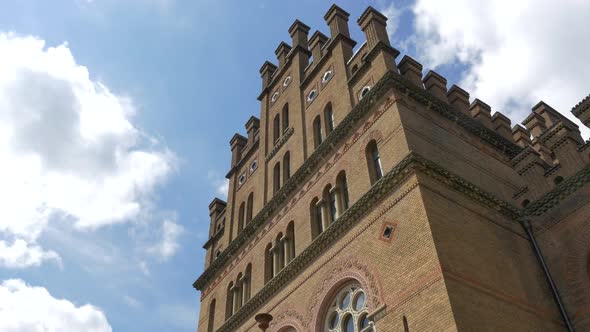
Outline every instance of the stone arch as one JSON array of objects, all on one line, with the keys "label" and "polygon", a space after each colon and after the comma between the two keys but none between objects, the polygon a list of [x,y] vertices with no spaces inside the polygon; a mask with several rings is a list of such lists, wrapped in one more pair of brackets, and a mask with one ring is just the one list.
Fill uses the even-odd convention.
[{"label": "stone arch", "polygon": [[293,309],[289,309],[282,312],[276,317],[274,318],[269,327],[269,332],[285,332],[293,329],[298,332],[306,331],[304,321],[303,315],[297,311]]},{"label": "stone arch", "polygon": [[311,300],[308,313],[312,324],[307,327],[318,331],[322,330],[323,324],[323,317],[332,299],[341,288],[345,285],[352,282],[358,283],[365,292],[367,299],[367,305],[369,312],[373,311],[384,303],[382,288],[379,277],[375,271],[364,262],[354,257],[346,257],[331,264],[331,268],[326,271],[322,280],[324,280],[317,288],[313,294],[317,294]]}]

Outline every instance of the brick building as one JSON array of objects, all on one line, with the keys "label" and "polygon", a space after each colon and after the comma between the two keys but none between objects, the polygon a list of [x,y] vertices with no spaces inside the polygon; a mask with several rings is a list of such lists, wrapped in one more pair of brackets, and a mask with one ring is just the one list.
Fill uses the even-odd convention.
[{"label": "brick building", "polygon": [[[590,145],[581,138],[579,127],[544,102],[539,102],[521,125],[512,126],[508,118],[477,99],[470,101],[469,93],[454,85],[448,89],[446,79],[431,70],[423,76],[421,64],[407,55],[396,61],[399,52],[390,44],[386,30],[386,17],[370,7],[357,20],[367,39],[353,54],[356,42],[349,37],[348,12],[334,5],[324,16],[330,31],[329,37],[317,31],[309,35],[311,29],[297,19],[290,27],[291,45],[281,42],[275,50],[279,66],[265,61],[260,70],[262,82],[260,118],[252,117],[245,124],[247,135],[235,134],[230,142],[232,154],[227,202],[215,198],[209,206],[211,220],[205,268],[193,286],[202,293],[198,331],[259,331],[254,316],[263,312],[273,315],[268,331],[498,331],[561,331],[567,328],[590,332]],[[590,97],[576,105],[572,111],[586,126],[590,125]]]}]

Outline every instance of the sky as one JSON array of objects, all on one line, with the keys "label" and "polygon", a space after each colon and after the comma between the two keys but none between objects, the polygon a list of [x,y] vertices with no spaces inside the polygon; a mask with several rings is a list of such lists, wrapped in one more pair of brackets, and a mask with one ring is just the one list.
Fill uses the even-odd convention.
[{"label": "sky", "polygon": [[[245,123],[251,115],[259,116],[260,67],[265,60],[276,62],[274,50],[281,41],[291,42],[287,30],[296,18],[329,36],[323,16],[333,2],[310,0],[297,1],[179,0],[0,0],[0,203],[0,331],[196,331],[200,295],[191,285],[203,270],[205,253],[202,247],[208,236],[208,205],[215,195],[225,199],[230,158],[229,140],[235,132],[245,133]],[[590,1],[564,0],[557,6],[550,0],[521,0],[478,2],[463,0],[350,1],[336,2],[350,13],[351,37],[361,44],[365,37],[355,21],[369,4],[389,17],[388,31],[393,46],[410,56],[446,77],[450,85],[455,83],[518,123],[523,120],[538,101],[543,100],[567,116],[572,107],[590,92],[590,43]],[[587,139],[589,131],[576,120]]]}]

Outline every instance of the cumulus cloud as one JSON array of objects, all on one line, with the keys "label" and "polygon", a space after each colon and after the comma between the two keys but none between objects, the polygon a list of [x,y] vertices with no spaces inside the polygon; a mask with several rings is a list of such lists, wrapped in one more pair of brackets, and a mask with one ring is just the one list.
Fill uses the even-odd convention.
[{"label": "cumulus cloud", "polygon": [[209,171],[207,177],[208,175],[208,178],[215,190],[216,195],[220,196],[221,198],[226,199],[229,189],[229,181],[227,178],[223,177],[218,173],[215,171]]},{"label": "cumulus cloud", "polygon": [[61,257],[55,252],[50,250],[48,251],[43,250],[40,246],[34,244],[30,244],[21,239],[17,239],[12,244],[8,244],[6,241],[0,240],[0,267],[11,268],[23,268],[33,266],[38,266],[43,262],[47,260],[55,260],[61,267]]},{"label": "cumulus cloud", "polygon": [[434,0],[417,0],[413,7],[415,18],[415,35],[410,38],[415,44],[419,58],[428,68],[435,68],[441,65],[459,62],[467,67],[460,84],[474,96],[484,100],[497,110],[514,115],[513,119],[521,120],[540,99],[544,100],[572,119],[569,110],[590,91],[587,79],[590,75],[590,68],[585,62],[590,56],[590,45],[584,41],[590,40],[590,30],[587,26],[590,16],[590,2],[575,0],[560,1],[558,6],[551,0],[523,0],[519,1],[503,0],[480,2],[461,0],[440,1]]},{"label": "cumulus cloud", "polygon": [[388,18],[387,23],[387,27],[386,27],[388,35],[390,36],[390,40],[393,41],[393,37],[397,31],[400,21],[400,17],[402,13],[403,9],[396,6],[394,2],[391,2],[388,6],[379,11]]},{"label": "cumulus cloud", "polygon": [[162,225],[162,237],[160,241],[156,244],[148,248],[148,253],[155,254],[158,259],[162,260],[167,260],[177,252],[179,248],[178,238],[183,234],[184,228],[180,225],[174,222],[169,220],[165,220]]},{"label": "cumulus cloud", "polygon": [[[19,267],[37,265],[45,259],[56,259],[57,253],[42,250],[36,242],[51,220],[58,219],[71,223],[79,230],[92,230],[103,226],[131,221],[144,211],[156,186],[170,174],[174,164],[174,155],[133,125],[131,120],[136,111],[131,99],[113,94],[103,83],[92,80],[86,67],[77,64],[67,44],[47,48],[43,39],[30,36],[20,36],[13,33],[0,33],[0,137],[0,159],[2,163],[0,174],[0,201],[7,202],[0,211],[0,239],[15,239],[14,245],[0,245],[0,259],[6,266]],[[15,248],[31,250],[20,259],[12,258],[12,264],[6,257],[13,257]]]},{"label": "cumulus cloud", "polygon": [[103,312],[99,309],[89,304],[78,306],[67,300],[54,298],[44,287],[32,287],[19,279],[4,280],[0,286],[0,330],[7,332],[33,332],[56,331],[87,332],[111,332],[112,330]]}]

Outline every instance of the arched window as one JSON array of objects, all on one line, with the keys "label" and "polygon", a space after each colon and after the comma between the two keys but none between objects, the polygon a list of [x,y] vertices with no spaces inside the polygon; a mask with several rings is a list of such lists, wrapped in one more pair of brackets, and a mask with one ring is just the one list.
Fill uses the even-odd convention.
[{"label": "arched window", "polygon": [[342,170],[338,175],[336,179],[336,185],[339,189],[341,193],[342,197],[342,204],[343,210],[344,210],[348,209],[349,205],[349,199],[348,186],[347,182],[346,173]]},{"label": "arched window", "polygon": [[367,297],[365,292],[358,283],[350,283],[342,288],[331,301],[329,306],[325,314],[324,325],[323,330],[333,332],[358,332],[363,331],[373,325],[368,318]]},{"label": "arched window", "polygon": [[285,253],[284,242],[283,233],[281,232],[277,234],[275,241],[275,264],[277,268],[274,272],[274,276],[275,276],[284,268],[285,264]]},{"label": "arched window", "polygon": [[327,204],[326,207],[327,209],[328,223],[331,223],[335,221],[336,217],[336,198],[335,191],[330,189],[332,189],[331,185],[328,184],[324,189],[323,194],[323,201]]},{"label": "arched window", "polygon": [[250,193],[247,200],[247,206],[246,219],[246,223],[250,222],[252,220],[253,214],[253,193]]},{"label": "arched window", "polygon": [[295,256],[295,240],[294,223],[295,222],[291,221],[288,226],[287,229],[287,250],[286,259],[287,257],[286,266]]},{"label": "arched window", "polygon": [[311,202],[310,207],[310,216],[311,226],[312,240],[316,238],[320,234],[323,232],[323,226],[322,217],[321,204],[319,204],[319,200],[316,196]]},{"label": "arched window", "polygon": [[215,309],[216,301],[217,300],[213,299],[210,304],[209,309],[208,324],[207,331],[209,332],[213,332],[214,327],[215,313]]},{"label": "arched window", "polygon": [[234,313],[238,311],[242,306],[244,304],[242,303],[243,297],[243,283],[242,285],[243,278],[243,274],[240,272],[236,278],[235,284]]},{"label": "arched window", "polygon": [[280,131],[281,133],[280,124],[281,126],[280,119],[280,114],[276,114],[274,118],[273,127],[273,142],[276,143],[280,137]]},{"label": "arched window", "polygon": [[242,284],[243,290],[243,304],[246,304],[249,299],[250,299],[251,295],[251,274],[252,266],[250,262],[247,267],[244,275]]},{"label": "arched window", "polygon": [[273,275],[273,250],[272,243],[268,243],[265,249],[264,258],[264,267],[265,283],[266,283],[272,279]]},{"label": "arched window", "polygon": [[280,183],[280,164],[281,163],[277,162],[274,167],[273,174],[273,194],[276,194],[280,188],[281,184]]},{"label": "arched window", "polygon": [[238,234],[242,231],[244,226],[245,210],[245,204],[246,203],[242,202],[239,208],[238,219]]},{"label": "arched window", "polygon": [[233,315],[233,307],[234,305],[233,300],[234,294],[233,296],[234,289],[234,285],[233,281],[228,285],[227,289],[226,308],[226,320],[229,318]]},{"label": "arched window", "polygon": [[289,109],[288,104],[285,104],[282,110],[283,128],[283,132],[287,130],[289,127]]},{"label": "arched window", "polygon": [[326,125],[326,135],[328,135],[332,132],[335,127],[334,115],[333,114],[332,107],[331,103],[328,103],[324,110],[324,118]]},{"label": "arched window", "polygon": [[314,119],[313,123],[314,143],[314,147],[317,148],[322,142],[323,141],[322,136],[321,119],[319,115]]},{"label": "arched window", "polygon": [[371,140],[366,148],[366,154],[367,162],[369,170],[369,174],[372,185],[373,184],[380,179],[383,175],[382,167],[379,153],[377,145],[375,140]]},{"label": "arched window", "polygon": [[290,177],[291,172],[290,169],[290,153],[291,152],[287,151],[284,156],[283,159],[283,183],[285,183]]}]

